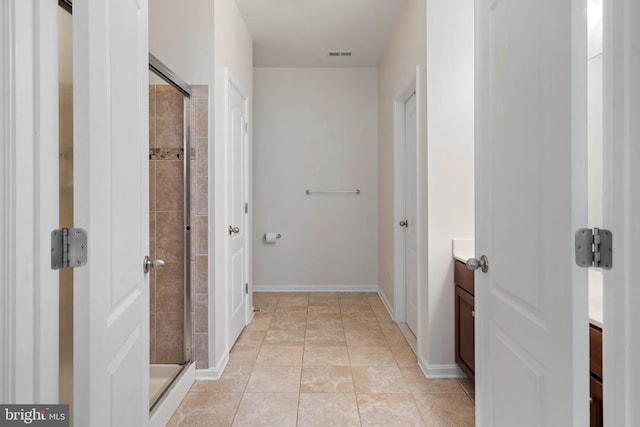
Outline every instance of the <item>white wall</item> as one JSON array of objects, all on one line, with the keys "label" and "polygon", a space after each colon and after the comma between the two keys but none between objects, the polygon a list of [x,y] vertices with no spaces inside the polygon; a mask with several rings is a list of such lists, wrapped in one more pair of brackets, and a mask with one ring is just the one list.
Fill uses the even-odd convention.
[{"label": "white wall", "polygon": [[178,75],[182,79],[190,84],[206,84],[210,86],[210,92],[213,85],[214,55],[214,5],[212,0],[191,0],[187,3],[177,0],[151,0],[149,4],[149,51]]},{"label": "white wall", "polygon": [[[379,271],[380,291],[382,298],[386,300],[388,306],[392,311],[396,303],[394,276],[394,231],[399,226],[394,219],[394,101],[410,80],[416,78],[416,66],[420,67],[417,84],[419,133],[418,138],[418,162],[419,166],[418,185],[419,200],[418,211],[418,224],[419,278],[420,294],[422,307],[426,307],[427,273],[426,250],[427,224],[426,185],[427,181],[426,136],[426,73],[426,8],[424,0],[409,0],[396,26],[395,32],[379,65],[378,127],[379,131],[378,159],[379,171]],[[420,329],[422,333],[426,333],[424,309],[419,315]]]},{"label": "white wall", "polygon": [[447,373],[447,366],[454,364],[454,289],[453,278],[452,239],[472,239],[474,235],[474,2],[467,0],[429,0],[427,4],[427,80],[428,204],[429,237],[428,252],[428,334],[423,348],[430,374]]},{"label": "white wall", "polygon": [[[210,199],[210,230],[219,230],[220,232],[211,231],[209,243],[210,263],[210,271],[214,281],[210,287],[209,332],[215,335],[214,348],[210,348],[210,366],[214,369],[220,368],[227,354],[227,332],[228,327],[225,285],[226,281],[226,230],[229,224],[226,215],[227,207],[226,203],[225,126],[225,68],[249,101],[249,111],[252,111],[253,94],[252,38],[239,12],[235,0],[215,0],[214,5],[214,67],[215,82],[213,93],[213,112],[214,116],[213,127],[213,149],[209,151],[209,164],[213,166],[213,173],[210,173]],[[252,119],[249,113],[249,150],[249,182],[251,182],[252,161],[251,157],[252,135]],[[251,246],[247,250],[248,262],[251,266]],[[248,199],[251,205],[251,187],[249,187]],[[251,273],[248,282],[252,283]]]},{"label": "white wall", "polygon": [[[332,69],[328,68],[254,68],[254,75],[254,142],[254,230],[252,236],[254,247],[254,281],[257,289],[314,289],[318,290],[359,289],[358,285],[366,285],[375,290],[378,284],[377,255],[378,240],[377,219],[378,196],[377,175],[377,70],[373,68]],[[305,189],[361,190],[361,194],[329,194],[305,195]],[[266,231],[280,232],[284,236],[275,244],[265,244],[262,237]]]}]

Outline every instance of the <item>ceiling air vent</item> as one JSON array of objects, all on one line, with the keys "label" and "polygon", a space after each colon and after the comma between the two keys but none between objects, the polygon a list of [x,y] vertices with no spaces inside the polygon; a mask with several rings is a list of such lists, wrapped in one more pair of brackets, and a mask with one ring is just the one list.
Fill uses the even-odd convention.
[{"label": "ceiling air vent", "polygon": [[342,51],[329,51],[328,54],[329,57],[350,57],[352,56],[352,52]]}]

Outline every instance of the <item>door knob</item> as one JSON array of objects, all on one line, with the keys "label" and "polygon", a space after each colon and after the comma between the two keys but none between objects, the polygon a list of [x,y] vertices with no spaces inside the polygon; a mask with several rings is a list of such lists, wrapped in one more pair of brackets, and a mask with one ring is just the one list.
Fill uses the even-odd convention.
[{"label": "door knob", "polygon": [[468,269],[473,271],[478,269],[479,267],[484,274],[488,271],[488,259],[485,255],[481,255],[480,260],[473,258],[468,259],[466,264]]},{"label": "door knob", "polygon": [[409,225],[409,221],[407,220],[403,220],[399,222],[399,224],[402,228],[403,227],[407,228]]},{"label": "door knob", "polygon": [[165,262],[164,261],[160,259],[152,260],[147,256],[145,256],[143,265],[143,269],[144,273],[148,273],[150,269],[160,269],[164,267],[165,266]]},{"label": "door knob", "polygon": [[239,227],[235,227],[229,226],[228,232],[230,236],[232,233],[238,234],[240,230]]}]

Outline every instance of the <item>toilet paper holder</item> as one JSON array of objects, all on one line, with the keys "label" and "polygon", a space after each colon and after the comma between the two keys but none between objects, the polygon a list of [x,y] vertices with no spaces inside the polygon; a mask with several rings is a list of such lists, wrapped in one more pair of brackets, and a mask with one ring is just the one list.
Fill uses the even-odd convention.
[{"label": "toilet paper holder", "polygon": [[[280,239],[282,238],[282,234],[281,233],[277,233],[276,235],[276,239]],[[269,233],[265,233],[263,236],[263,240],[267,241],[267,234]]]}]

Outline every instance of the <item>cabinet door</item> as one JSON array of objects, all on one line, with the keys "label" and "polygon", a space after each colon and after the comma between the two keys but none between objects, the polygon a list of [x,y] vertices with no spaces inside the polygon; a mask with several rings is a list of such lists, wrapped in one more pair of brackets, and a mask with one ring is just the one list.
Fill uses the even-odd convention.
[{"label": "cabinet door", "polygon": [[475,365],[475,353],[474,348],[475,344],[474,335],[474,297],[457,285],[455,291],[456,344],[456,361],[461,368],[469,378],[470,380],[474,381]]},{"label": "cabinet door", "polygon": [[602,383],[593,377],[590,377],[590,395],[591,399],[590,408],[590,427],[603,427],[603,403],[602,399],[603,395],[603,390]]}]

